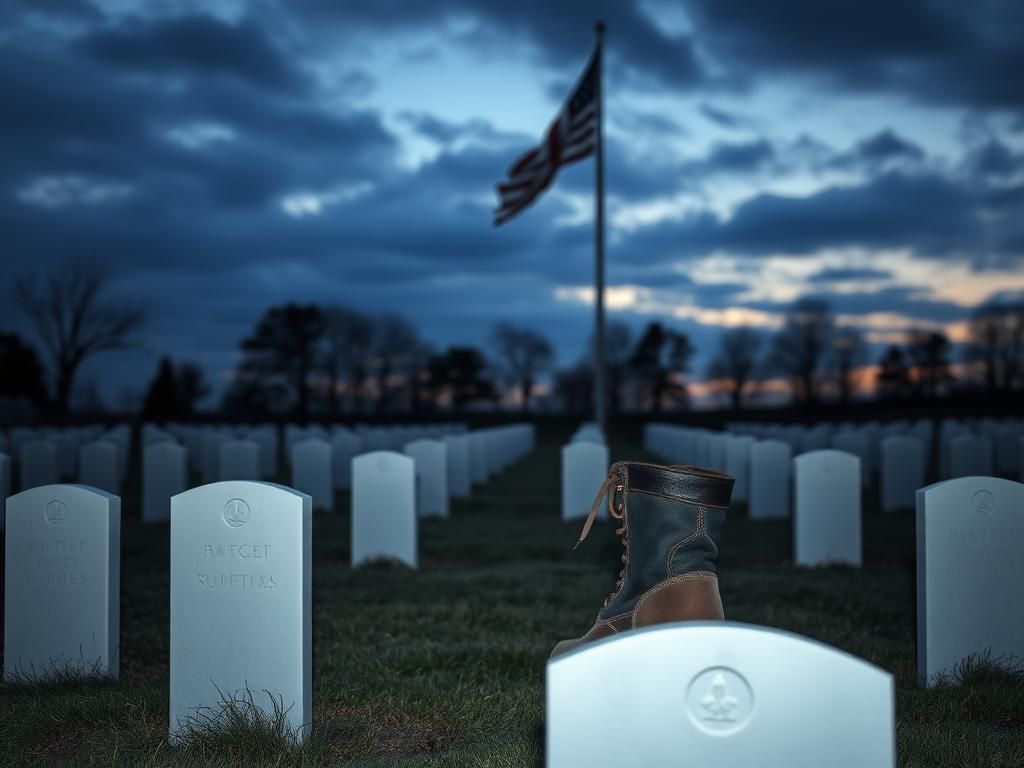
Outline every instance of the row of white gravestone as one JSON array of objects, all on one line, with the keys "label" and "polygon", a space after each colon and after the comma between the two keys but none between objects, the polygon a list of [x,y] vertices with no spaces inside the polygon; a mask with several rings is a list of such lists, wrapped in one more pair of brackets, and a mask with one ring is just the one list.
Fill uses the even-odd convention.
[{"label": "row of white gravestone", "polygon": [[[864,739],[882,724],[891,724],[891,677],[877,670],[872,684],[861,661],[784,633],[719,623],[669,626],[630,633],[583,648],[549,663],[547,712],[549,764],[619,764],[631,754],[643,764],[662,763],[685,731],[691,755],[706,754],[743,761],[757,752],[760,764],[786,746],[787,765],[820,764],[821,754],[808,738],[793,740],[783,726],[810,733],[834,746],[839,733],[852,740],[829,764],[881,764],[891,748],[891,732],[872,746]],[[294,733],[305,738],[311,719],[311,498],[290,489],[261,482],[219,482],[174,496],[171,514],[170,729],[173,740],[204,714],[215,713],[222,702],[253,694],[258,707],[283,710]],[[70,670],[117,677],[119,654],[119,499],[96,489],[58,484],[29,490],[7,500],[4,679],[39,679]],[[995,658],[1024,658],[1024,607],[1000,598],[1024,556],[1020,519],[1024,505],[1024,485],[993,478],[963,478],[919,490],[918,663],[921,681],[930,684],[968,657],[989,651]],[[635,735],[635,751],[623,753],[620,740],[589,729],[583,740],[580,702],[611,704],[624,698],[649,704],[632,710],[620,727]],[[405,471],[404,488],[410,489],[411,458],[376,451],[357,459],[386,472]],[[787,695],[801,703],[798,713],[783,704]],[[857,488],[855,467],[848,468],[846,482]],[[806,457],[825,461],[831,452],[815,452]],[[626,668],[635,670],[628,678],[608,672]],[[395,467],[380,467],[380,458],[397,459]],[[782,656],[795,663],[779,667]]]},{"label": "row of white gravestone", "polygon": [[[595,497],[605,480],[609,470],[609,449],[604,443],[584,439],[571,442],[561,448],[561,516],[563,520],[568,520],[586,517],[595,501]],[[602,504],[598,519],[607,519],[607,513]]]}]

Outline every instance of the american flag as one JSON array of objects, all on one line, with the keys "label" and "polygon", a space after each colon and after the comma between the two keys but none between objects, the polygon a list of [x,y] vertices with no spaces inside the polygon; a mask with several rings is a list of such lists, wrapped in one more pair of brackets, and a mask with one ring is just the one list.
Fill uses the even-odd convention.
[{"label": "american flag", "polygon": [[508,179],[496,185],[501,204],[495,212],[494,225],[500,225],[525,209],[552,183],[559,168],[587,157],[595,151],[599,116],[600,72],[600,46],[595,51],[569,98],[550,126],[542,143],[521,156],[507,171]]}]

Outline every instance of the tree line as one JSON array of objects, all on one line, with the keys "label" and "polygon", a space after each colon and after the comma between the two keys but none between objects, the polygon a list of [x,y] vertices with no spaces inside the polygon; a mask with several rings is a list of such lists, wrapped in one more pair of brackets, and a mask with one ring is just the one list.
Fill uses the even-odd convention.
[{"label": "tree line", "polygon": [[[437,349],[420,336],[415,326],[398,314],[366,314],[347,306],[290,303],[268,308],[240,344],[240,359],[219,405],[226,415],[250,418],[287,414],[302,420],[314,414],[330,418],[356,414],[430,413],[512,405],[527,412],[542,380],[551,382],[545,393],[563,411],[584,414],[593,410],[593,338],[579,363],[555,371],[552,343],[535,330],[500,322],[490,330],[485,349],[463,344]],[[887,344],[878,360],[871,360],[872,339],[857,328],[841,323],[824,300],[804,297],[793,304],[774,334],[747,325],[724,330],[700,385],[726,405],[739,410],[781,383],[799,406],[831,401],[844,405],[866,390],[883,399],[934,398],[971,390],[999,396],[1024,389],[1024,302],[993,303],[980,307],[971,316],[959,355],[943,331],[925,328],[904,332],[901,342]],[[16,334],[0,332],[0,398],[20,398],[61,414],[67,413],[81,363],[100,352],[134,346],[146,320],[143,307],[109,297],[106,272],[93,264],[76,263],[43,279],[22,276],[15,285],[16,300],[42,343],[43,356]],[[636,337],[628,324],[612,319],[604,334],[609,412],[686,409],[692,395],[691,367],[695,349],[687,333],[660,322],[649,322]],[[200,365],[163,358],[141,404],[145,415],[161,420],[189,418],[212,390]]]}]

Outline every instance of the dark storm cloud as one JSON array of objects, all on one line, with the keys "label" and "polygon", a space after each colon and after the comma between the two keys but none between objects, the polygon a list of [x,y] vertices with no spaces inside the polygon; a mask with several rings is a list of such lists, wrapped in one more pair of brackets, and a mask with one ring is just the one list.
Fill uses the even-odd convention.
[{"label": "dark storm cloud", "polygon": [[116,65],[124,71],[174,72],[191,71],[200,76],[223,75],[236,78],[261,87],[289,90],[305,87],[305,80],[259,26],[250,21],[232,24],[205,15],[190,15],[152,21],[133,19],[97,32],[80,41],[82,50],[102,61]]},{"label": "dark storm cloud", "polygon": [[900,136],[890,129],[886,129],[878,133],[860,141],[852,149],[834,156],[829,163],[830,167],[841,169],[857,169],[876,170],[892,163],[902,162],[911,163],[919,163],[925,159],[925,152],[920,146]]},{"label": "dark storm cloud", "polygon": [[743,130],[753,128],[755,124],[754,121],[735,112],[717,107],[711,104],[702,104],[699,109],[702,115],[718,127],[733,130]]},{"label": "dark storm cloud", "polygon": [[690,0],[687,5],[697,25],[699,40],[736,81],[749,83],[785,74],[803,74],[818,77],[854,91],[888,91],[935,103],[969,105],[985,108],[999,107],[1019,111],[1024,103],[1024,79],[1017,74],[1024,70],[1024,5],[1014,0],[982,0],[973,4],[948,0],[842,0],[824,3],[816,0],[779,0],[767,4],[742,0]]},{"label": "dark storm cloud", "polygon": [[993,254],[1010,260],[1019,258],[1006,234],[993,229],[992,221],[1004,217],[1008,225],[1023,209],[1019,197],[1005,194],[998,198],[977,193],[951,179],[934,173],[912,174],[889,172],[856,186],[834,186],[801,198],[762,193],[740,204],[727,221],[706,213],[640,230],[627,239],[627,247],[644,259],[662,259],[720,249],[740,254],[810,254],[822,249],[844,247],[907,248],[924,257],[961,256],[971,258]]},{"label": "dark storm cloud", "polygon": [[893,275],[890,271],[867,267],[828,267],[813,274],[807,279],[813,283],[839,283],[869,280],[883,280],[890,279]]}]

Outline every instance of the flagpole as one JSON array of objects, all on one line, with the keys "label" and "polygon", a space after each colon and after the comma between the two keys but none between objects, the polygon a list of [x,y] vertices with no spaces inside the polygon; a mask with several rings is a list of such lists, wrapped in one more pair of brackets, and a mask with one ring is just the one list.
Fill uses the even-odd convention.
[{"label": "flagpole", "polygon": [[597,92],[596,96],[597,106],[596,144],[595,151],[595,314],[594,389],[595,419],[599,428],[607,440],[605,400],[606,396],[605,373],[604,270],[604,173],[603,138],[603,48],[605,25],[600,19],[595,25],[597,42],[598,61]]}]

